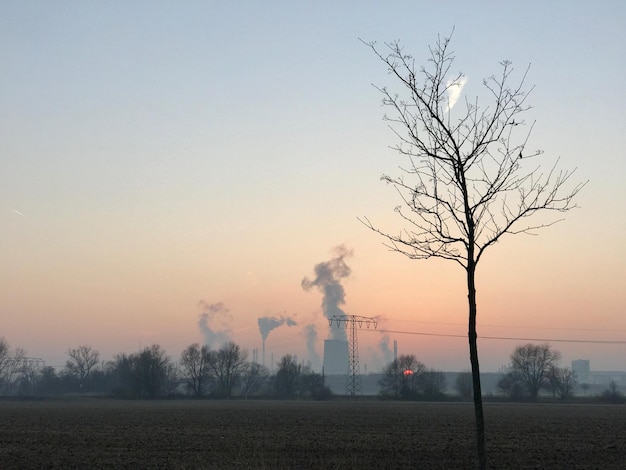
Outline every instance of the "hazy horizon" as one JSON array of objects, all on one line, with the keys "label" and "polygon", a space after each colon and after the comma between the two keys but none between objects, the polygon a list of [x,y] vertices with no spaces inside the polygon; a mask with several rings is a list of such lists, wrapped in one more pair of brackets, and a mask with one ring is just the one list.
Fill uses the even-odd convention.
[{"label": "hazy horizon", "polygon": [[259,317],[280,323],[266,333],[266,363],[287,353],[320,363],[324,340],[332,336],[324,310],[324,278],[315,266],[342,257],[334,278],[342,293],[333,306],[348,314],[379,318],[378,329],[359,331],[360,363],[372,371],[384,365],[396,339],[399,354],[413,354],[428,367],[446,371],[469,370],[465,273],[458,265],[440,260],[414,261],[387,250],[380,239],[356,219],[365,216],[386,229],[399,226],[394,207],[401,203],[394,190],[379,180],[383,173],[396,175],[403,160],[389,148],[397,139],[382,119],[381,95],[371,84],[401,90],[371,51],[359,40],[385,42],[399,39],[418,64],[426,64],[429,45],[454,30],[455,70],[467,75],[455,106],[482,93],[482,79],[499,72],[499,61],[512,60],[518,79],[530,63],[528,123],[536,121],[528,146],[545,151],[545,164],[576,170],[577,181],[590,180],[576,200],[580,208],[565,214],[565,220],[538,232],[538,236],[507,236],[486,252],[478,267],[478,328],[481,371],[498,371],[518,344],[547,342],[561,353],[564,366],[576,359],[589,359],[593,370],[626,370],[626,251],[622,247],[626,221],[624,88],[618,82],[626,73],[624,57],[626,2],[437,3],[394,1],[385,3],[281,2],[167,2],[97,3],[4,1],[0,6],[0,225],[0,337],[55,366],[63,367],[68,349],[88,343],[106,359],[157,343],[175,360],[188,344],[231,339],[250,352],[263,348]]}]

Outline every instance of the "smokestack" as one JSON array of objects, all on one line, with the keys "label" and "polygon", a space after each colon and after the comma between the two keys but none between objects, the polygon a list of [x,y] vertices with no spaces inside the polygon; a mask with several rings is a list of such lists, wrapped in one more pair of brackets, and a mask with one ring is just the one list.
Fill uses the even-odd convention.
[{"label": "smokestack", "polygon": [[[302,281],[300,286],[307,291],[316,286],[323,295],[322,304],[322,309],[326,318],[330,319],[334,316],[342,316],[346,314],[339,306],[345,304],[345,292],[343,287],[340,283],[341,279],[349,277],[351,270],[349,266],[345,263],[345,259],[351,257],[353,252],[347,249],[343,244],[334,249],[336,256],[328,261],[318,263],[314,268],[315,278],[312,280],[306,277]],[[347,336],[344,328],[330,328],[330,335],[332,339],[347,341]]]},{"label": "smokestack", "polygon": [[390,344],[390,338],[386,335],[382,335],[378,344],[381,353],[382,361],[383,366],[391,362],[394,358],[394,352]]},{"label": "smokestack", "polygon": [[262,339],[263,357],[263,364],[265,367],[265,343],[268,336],[271,331],[276,328],[284,324],[290,327],[297,325],[297,322],[290,317],[281,315],[280,317],[262,317],[258,318],[258,324]]},{"label": "smokestack", "polygon": [[398,356],[397,355],[397,342],[398,341],[394,340],[394,357],[393,355],[394,361],[397,361]]}]

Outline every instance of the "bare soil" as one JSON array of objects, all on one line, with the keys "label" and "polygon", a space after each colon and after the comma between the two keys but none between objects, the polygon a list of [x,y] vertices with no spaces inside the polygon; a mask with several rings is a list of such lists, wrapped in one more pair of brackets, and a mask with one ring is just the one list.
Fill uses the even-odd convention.
[{"label": "bare soil", "polygon": [[[474,422],[472,404],[396,402],[369,400],[316,402],[248,401],[128,401],[101,399],[78,399],[72,400],[0,401],[0,468],[170,468],[361,469],[400,469],[404,468],[447,469],[476,468]],[[489,467],[503,469],[626,469],[626,405],[501,404],[489,403],[485,405]]]}]

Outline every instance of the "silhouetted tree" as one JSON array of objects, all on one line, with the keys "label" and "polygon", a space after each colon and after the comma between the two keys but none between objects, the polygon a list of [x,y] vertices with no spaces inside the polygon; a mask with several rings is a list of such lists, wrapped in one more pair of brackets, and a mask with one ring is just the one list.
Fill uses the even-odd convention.
[{"label": "silhouetted tree", "polygon": [[21,348],[16,348],[12,351],[10,350],[7,342],[2,339],[5,343],[1,346],[0,355],[0,385],[4,390],[4,395],[9,395],[18,392],[23,373],[26,371],[27,363],[27,358],[26,351]]},{"label": "silhouetted tree", "polygon": [[524,396],[525,391],[525,387],[521,377],[517,372],[513,371],[509,371],[501,377],[498,381],[497,386],[500,391],[507,397],[513,400],[522,400]]},{"label": "silhouetted tree", "polygon": [[168,381],[172,372],[172,364],[164,351],[158,343],[145,348],[136,355],[133,359],[133,367],[139,389],[139,395],[143,398],[155,398],[165,392],[167,388]]},{"label": "silhouetted tree", "polygon": [[419,387],[425,398],[430,399],[439,399],[445,396],[446,379],[443,372],[432,369],[424,371],[419,378]]},{"label": "silhouetted tree", "polygon": [[277,396],[283,398],[290,398],[295,396],[298,384],[298,380],[302,371],[302,366],[298,364],[295,357],[289,354],[286,354],[281,358],[277,364],[277,371],[273,379],[274,390]]},{"label": "silhouetted tree", "polygon": [[379,382],[381,388],[380,395],[396,398],[411,399],[416,398],[419,392],[419,382],[422,374],[424,374],[426,369],[423,363],[417,360],[414,355],[402,355],[383,368],[383,376]]},{"label": "silhouetted tree", "polygon": [[69,349],[67,353],[69,357],[65,365],[66,374],[77,379],[81,391],[86,391],[88,383],[89,376],[92,370],[99,362],[100,353],[88,345],[82,345],[73,349]]},{"label": "silhouetted tree", "polygon": [[468,400],[472,398],[472,379],[471,372],[462,372],[457,375],[455,382],[455,389],[459,395],[463,400]]},{"label": "silhouetted tree", "polygon": [[269,376],[269,370],[264,366],[253,361],[252,363],[248,364],[241,376],[241,392],[247,400],[249,395],[252,395],[262,390],[267,383]]},{"label": "silhouetted tree", "polygon": [[548,344],[538,345],[528,344],[516,347],[510,357],[511,361],[510,369],[512,374],[522,383],[526,392],[531,400],[536,400],[539,392],[548,382],[550,370],[556,365],[561,356],[558,351],[553,351]]},{"label": "silhouetted tree", "polygon": [[626,397],[620,392],[616,382],[612,379],[608,386],[608,388],[603,391],[600,396],[600,399],[605,402],[612,403],[622,403],[626,402]]},{"label": "silhouetted tree", "polygon": [[248,353],[233,342],[228,342],[217,351],[211,351],[208,365],[212,379],[215,381],[216,389],[216,395],[220,397],[231,398],[233,390],[237,382],[240,378],[247,364]]},{"label": "silhouetted tree", "polygon": [[577,383],[575,374],[569,367],[561,368],[553,365],[548,372],[548,383],[551,390],[552,390],[553,396],[558,396],[559,398],[564,400],[572,397],[574,389]]},{"label": "silhouetted tree", "polygon": [[89,376],[89,381],[90,391],[95,392],[101,392],[101,393],[110,391],[110,379],[106,365],[103,361],[100,361],[99,366],[91,370]]},{"label": "silhouetted tree", "polygon": [[9,344],[4,337],[0,337],[0,390],[4,389],[4,393],[6,393],[6,388],[8,383],[7,380],[8,375],[11,364],[11,354]]},{"label": "silhouetted tree", "polygon": [[109,378],[109,391],[116,395],[129,396],[138,395],[140,389],[139,380],[135,374],[134,355],[129,355],[125,353],[120,353],[115,355],[114,360],[107,362],[105,367]]},{"label": "silhouetted tree", "polygon": [[17,387],[18,394],[23,396],[32,395],[35,391],[36,384],[44,363],[42,360],[33,358],[27,358],[25,351],[20,362],[21,364],[18,370]]},{"label": "silhouetted tree", "polygon": [[56,395],[62,393],[62,383],[54,368],[50,366],[46,366],[41,369],[34,388],[35,395],[45,396]]},{"label": "silhouetted tree", "polygon": [[4,366],[9,356],[10,352],[9,344],[5,338],[4,337],[0,337],[0,371],[4,370]]},{"label": "silhouetted tree", "polygon": [[477,437],[477,448],[480,468],[487,468],[477,338],[476,269],[486,249],[500,241],[504,234],[530,233],[553,223],[542,217],[536,224],[524,222],[535,213],[548,211],[565,212],[574,207],[573,199],[584,185],[580,184],[566,188],[573,172],[560,172],[553,165],[545,174],[534,161],[542,152],[529,150],[527,143],[532,129],[524,131],[523,113],[530,108],[526,103],[528,94],[524,89],[527,71],[511,86],[513,68],[508,60],[501,62],[502,72],[483,81],[491,103],[481,108],[477,99],[463,101],[464,110],[458,113],[454,107],[465,79],[463,74],[450,75],[454,58],[449,37],[439,41],[430,50],[429,67],[416,68],[414,60],[397,41],[386,45],[385,50],[379,50],[374,42],[368,44],[403,89],[404,95],[382,88],[383,103],[394,114],[386,118],[399,141],[396,150],[406,158],[400,177],[382,176],[383,180],[395,186],[404,204],[395,209],[407,228],[391,232],[380,230],[367,218],[361,220],[365,225],[387,239],[389,248],[413,259],[441,258],[455,262],[465,270],[468,299],[468,333]]},{"label": "silhouetted tree", "polygon": [[167,393],[171,384],[174,380],[174,369],[170,360],[161,346],[154,344],[136,353],[128,355],[122,353],[117,355],[112,363],[107,366],[112,380],[113,392],[121,395],[152,399]]},{"label": "silhouetted tree", "polygon": [[588,389],[589,391],[590,385],[587,383],[581,383],[580,386],[584,393],[584,396],[588,395],[587,394]]},{"label": "silhouetted tree", "polygon": [[181,354],[179,363],[182,376],[195,397],[200,397],[203,393],[205,388],[211,377],[211,370],[210,363],[212,359],[209,347],[204,344],[201,348],[198,343],[194,343],[186,348]]},{"label": "silhouetted tree", "polygon": [[324,378],[321,374],[314,372],[306,366],[301,373],[298,382],[298,391],[300,396],[314,399],[315,400],[326,400],[332,397],[332,392],[329,387],[326,386],[324,382]]}]

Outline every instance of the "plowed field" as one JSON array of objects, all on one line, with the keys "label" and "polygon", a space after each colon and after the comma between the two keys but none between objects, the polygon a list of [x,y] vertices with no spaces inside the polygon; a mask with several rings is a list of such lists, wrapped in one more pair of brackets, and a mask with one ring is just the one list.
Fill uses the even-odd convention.
[{"label": "plowed field", "polygon": [[[360,469],[390,469],[413,468],[436,469],[475,468],[473,409],[470,404],[420,403],[368,401],[294,402],[254,401],[126,401],[95,399],[79,399],[68,401],[0,401],[0,468],[171,468]],[[489,468],[508,469],[590,469],[626,469],[626,406],[593,405],[513,404],[485,404]]]}]

